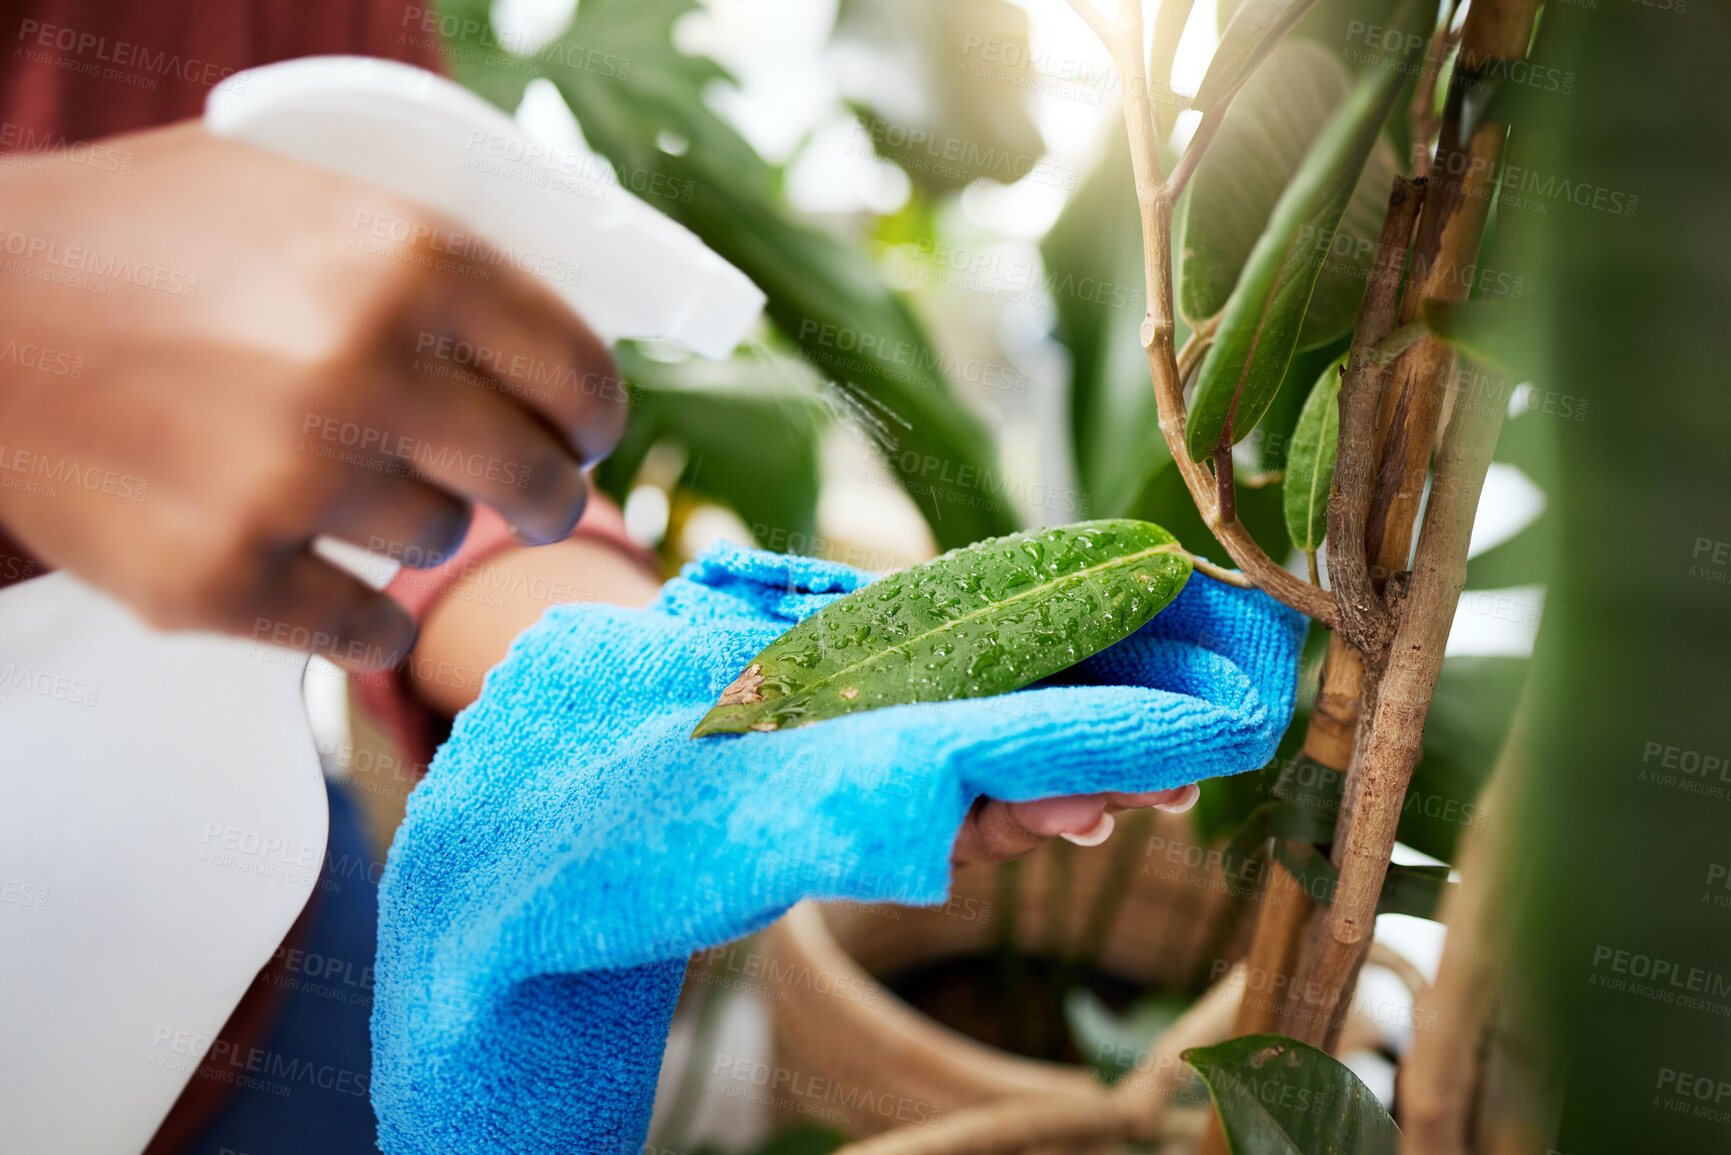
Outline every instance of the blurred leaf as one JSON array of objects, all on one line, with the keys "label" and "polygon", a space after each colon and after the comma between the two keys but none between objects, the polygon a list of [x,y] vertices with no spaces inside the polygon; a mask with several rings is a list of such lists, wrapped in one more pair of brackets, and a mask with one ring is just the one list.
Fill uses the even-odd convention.
[{"label": "blurred leaf", "polygon": [[[1421,757],[1410,782],[1398,829],[1398,840],[1431,857],[1452,863],[1464,830],[1483,821],[1476,802],[1506,739],[1529,666],[1526,658],[1458,655],[1445,660],[1425,725]],[[1274,838],[1322,845],[1331,841],[1345,777],[1300,753],[1304,719],[1296,719],[1275,762],[1259,774],[1236,777],[1245,786],[1230,796],[1239,800],[1236,812],[1217,799],[1218,814],[1210,815],[1211,833],[1234,833],[1227,853],[1242,858],[1253,857]],[[1234,827],[1224,825],[1235,813],[1242,815]]]},{"label": "blurred leaf", "polygon": [[622,503],[649,448],[668,439],[683,445],[687,458],[678,484],[732,508],[767,548],[781,541],[810,542],[816,540],[816,512],[820,483],[817,441],[826,416],[822,405],[792,390],[765,386],[775,370],[760,356],[738,356],[720,364],[696,358],[677,363],[659,362],[623,346],[617,357],[631,389],[631,412],[620,448],[597,470],[600,487]]},{"label": "blurred leaf", "polygon": [[1378,137],[1335,234],[1308,307],[1298,341],[1298,349],[1315,348],[1351,334],[1365,291],[1395,175],[1401,170],[1395,150],[1385,134]]},{"label": "blurred leaf", "polygon": [[[1540,235],[1540,253],[1489,254],[1486,264],[1533,271],[1541,307],[1533,324],[1510,324],[1527,343],[1540,385],[1591,399],[1590,418],[1579,424],[1533,413],[1511,422],[1556,433],[1556,480],[1541,482],[1553,498],[1558,550],[1536,654],[1533,724],[1512,825],[1520,855],[1497,881],[1525,913],[1510,930],[1534,1018],[1550,1026],[1545,1042],[1567,1091],[1549,1146],[1572,1153],[1721,1151],[1726,1147],[1725,1102],[1698,1108],[1675,1090],[1654,1088],[1655,1072],[1731,1072],[1731,1035],[1724,1016],[1731,919],[1700,883],[1705,862],[1726,863],[1726,775],[1704,767],[1731,747],[1725,656],[1731,652],[1731,603],[1722,566],[1702,566],[1701,542],[1731,541],[1731,411],[1723,391],[1727,316],[1731,316],[1731,234],[1725,227],[1725,189],[1731,186],[1730,6],[1694,3],[1660,18],[1639,4],[1598,5],[1596,10],[1546,4],[1531,59],[1534,74],[1566,75],[1572,94],[1540,93],[1510,136],[1509,164],[1639,196],[1639,212],[1623,216],[1557,204],[1545,213],[1507,213]],[[1705,992],[1686,997],[1681,978],[1632,980],[1587,961],[1600,943],[1637,953],[1683,976],[1708,975]],[[1608,531],[1617,539],[1617,560],[1587,561]]]},{"label": "blurred leaf", "polygon": [[1129,1072],[1148,1055],[1157,1039],[1195,1002],[1191,996],[1157,993],[1144,994],[1122,1013],[1115,1012],[1088,988],[1077,986],[1065,992],[1063,1004],[1064,1017],[1077,1052],[1102,1080],[1111,1084]]},{"label": "blurred leaf", "polygon": [[1181,224],[1176,298],[1179,312],[1192,326],[1218,314],[1225,305],[1248,255],[1266,226],[1274,206],[1320,130],[1346,94],[1349,84],[1344,67],[1322,48],[1311,42],[1295,41],[1281,46],[1238,95],[1195,173]]},{"label": "blurred leaf", "polygon": [[[1239,94],[1191,182],[1196,190],[1176,219],[1174,247],[1179,253],[1176,300],[1180,312],[1192,325],[1218,314],[1224,307],[1256,241],[1262,233],[1279,198],[1329,118],[1347,96],[1352,82],[1338,58],[1313,41],[1294,38],[1279,46]],[[1321,347],[1349,333],[1357,317],[1398,157],[1385,137],[1378,137],[1334,237],[1305,314],[1297,349]]]},{"label": "blurred leaf", "polygon": [[1191,560],[1171,534],[1157,525],[1127,520],[1085,522],[979,543],[888,576],[830,604],[774,640],[748,664],[694,729],[692,736],[784,729],[887,706],[990,696],[1013,691],[1084,660],[1136,631],[1176,597],[1191,574]]},{"label": "blurred leaf", "polygon": [[843,0],[836,19],[834,42],[875,57],[870,73],[878,82],[875,91],[851,95],[877,154],[900,165],[914,182],[934,191],[956,190],[981,177],[1009,184],[1029,174],[1044,154],[1044,142],[1027,109],[1027,94],[1039,80],[1030,58],[1027,13],[1004,0]]},{"label": "blurred leaf", "polygon": [[1263,803],[1251,813],[1229,843],[1224,853],[1227,859],[1234,862],[1247,861],[1266,855],[1273,843],[1292,842],[1309,845],[1325,844],[1333,838],[1334,814],[1280,799]]},{"label": "blurred leaf", "polygon": [[1421,759],[1410,782],[1398,827],[1399,840],[1427,855],[1449,862],[1455,861],[1460,838],[1469,827],[1484,823],[1476,802],[1505,742],[1528,673],[1529,658],[1459,655],[1445,659],[1424,727]]},{"label": "blurred leaf", "polygon": [[[1394,914],[1434,920],[1444,897],[1450,887],[1448,866],[1389,864],[1375,905],[1377,915]],[[1322,905],[1331,905],[1339,880],[1339,872],[1316,844],[1285,840],[1277,845],[1277,853],[1282,866],[1312,900]]]},{"label": "blurred leaf", "polygon": [[1381,890],[1376,910],[1378,915],[1393,914],[1435,920],[1439,909],[1450,888],[1455,885],[1449,881],[1450,868],[1446,866],[1398,864],[1390,865]]},{"label": "blurred leaf", "polygon": [[1193,107],[1204,111],[1243,84],[1317,0],[1242,0],[1226,27],[1192,103]]},{"label": "blurred leaf", "polygon": [[1506,320],[1497,306],[1483,299],[1456,302],[1424,301],[1422,316],[1425,325],[1436,337],[1489,368],[1512,374],[1522,373],[1517,365],[1519,343],[1511,338]]},{"label": "blurred leaf", "polygon": [[1256,1034],[1208,1047],[1187,1049],[1182,1056],[1199,1073],[1211,1092],[1232,1155],[1395,1155],[1401,1137],[1398,1128],[1372,1092],[1343,1063],[1322,1051],[1278,1034]]},{"label": "blurred leaf", "polygon": [[1556,517],[1543,512],[1536,520],[1508,539],[1467,560],[1467,589],[1505,589],[1510,587],[1545,583],[1549,579],[1551,559],[1554,555]]},{"label": "blurred leaf", "polygon": [[1092,511],[1103,516],[1127,515],[1152,473],[1170,464],[1170,455],[1159,427],[1150,371],[1139,333],[1145,306],[1143,247],[1127,144],[1122,133],[1113,133],[1104,156],[1078,187],[1041,244],[1059,333],[1071,356],[1070,435],[1076,470]]},{"label": "blurred leaf", "polygon": [[1294,546],[1314,558],[1327,532],[1327,504],[1336,462],[1339,414],[1338,400],[1344,357],[1326,368],[1313,386],[1296,425],[1284,471],[1283,496],[1286,525]]},{"label": "blurred leaf", "polygon": [[1200,370],[1188,428],[1188,449],[1194,461],[1207,458],[1230,424],[1233,442],[1241,439],[1254,429],[1272,401],[1299,341],[1304,316],[1338,227],[1404,77],[1403,70],[1388,67],[1369,73],[1324,127],[1275,206],[1268,223],[1255,244],[1223,310],[1217,336]]},{"label": "blurred leaf", "polygon": [[[728,75],[710,59],[678,53],[670,42],[674,21],[698,7],[698,0],[582,0],[571,28],[552,46],[531,58],[516,58],[476,40],[451,45],[458,78],[510,110],[530,75],[544,74],[559,87],[591,147],[606,157],[628,187],[664,190],[646,200],[684,225],[753,280],[769,297],[766,313],[820,372],[836,381],[946,548],[1015,530],[1019,520],[997,470],[991,438],[977,417],[960,402],[944,371],[944,362],[903,300],[886,287],[864,254],[828,233],[796,221],[778,199],[778,177],[734,129],[709,109],[703,90]],[[486,20],[486,0],[458,0],[448,11]],[[926,481],[934,472],[971,479],[967,484],[933,486]]]}]

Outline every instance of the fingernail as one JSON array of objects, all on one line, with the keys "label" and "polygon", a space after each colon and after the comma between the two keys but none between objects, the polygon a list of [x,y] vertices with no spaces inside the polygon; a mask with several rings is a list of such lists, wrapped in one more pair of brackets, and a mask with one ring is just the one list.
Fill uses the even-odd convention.
[{"label": "fingernail", "polygon": [[1097,846],[1105,842],[1111,835],[1115,827],[1115,819],[1112,813],[1104,812],[1093,827],[1082,833],[1065,832],[1059,836],[1078,846],[1089,847]]},{"label": "fingernail", "polygon": [[1068,830],[1091,829],[1107,806],[1105,797],[1098,795],[1084,795],[1051,798],[1020,804],[1012,804],[1017,817],[1029,831],[1044,836],[1058,835]]},{"label": "fingernail", "polygon": [[1177,814],[1183,813],[1194,807],[1200,797],[1200,789],[1199,785],[1192,783],[1183,788],[1182,792],[1178,797],[1166,802],[1155,803],[1154,808],[1170,813]]}]

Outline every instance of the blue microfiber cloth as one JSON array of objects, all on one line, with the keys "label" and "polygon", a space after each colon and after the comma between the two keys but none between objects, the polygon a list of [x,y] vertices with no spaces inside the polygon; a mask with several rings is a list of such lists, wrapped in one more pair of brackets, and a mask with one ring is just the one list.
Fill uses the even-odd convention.
[{"label": "blue microfiber cloth", "polygon": [[373,1030],[373,1098],[386,1153],[639,1153],[667,1032],[688,955],[765,927],[803,897],[934,905],[947,899],[952,842],[974,798],[983,795],[1016,801],[1068,794],[1162,789],[1265,765],[1291,717],[1304,621],[1265,595],[1193,575],[1179,597],[1136,634],[1046,683],[1006,696],[879,709],[786,731],[690,739],[690,731],[740,669],[792,624],[871,580],[872,575],[830,562],[721,547],[707,551],[642,612],[586,604],[555,607],[517,640],[413,793],[382,879]]}]

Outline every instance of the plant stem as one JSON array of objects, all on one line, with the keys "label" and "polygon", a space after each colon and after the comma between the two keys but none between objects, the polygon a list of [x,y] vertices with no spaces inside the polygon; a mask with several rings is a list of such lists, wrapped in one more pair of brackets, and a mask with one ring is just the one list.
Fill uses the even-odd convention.
[{"label": "plant stem", "polygon": [[1213,458],[1217,509],[1224,520],[1234,520],[1236,516],[1234,469],[1232,458],[1231,423],[1229,419],[1221,440],[1213,452]]},{"label": "plant stem", "polygon": [[1231,102],[1231,94],[1227,94],[1205,111],[1178,164],[1167,182],[1167,190],[1174,203],[1182,193],[1224,119]]},{"label": "plant stem", "polygon": [[1429,333],[1427,323],[1421,319],[1406,323],[1389,334],[1376,345],[1374,352],[1377,363],[1385,366],[1390,363],[1399,355]]},{"label": "plant stem", "polygon": [[1395,177],[1341,385],[1338,403],[1340,418],[1336,467],[1328,503],[1331,582],[1339,611],[1342,630],[1358,649],[1376,656],[1384,650],[1391,628],[1385,607],[1373,587],[1364,545],[1376,453],[1376,420],[1384,369],[1374,350],[1393,328],[1400,309],[1400,292],[1408,245],[1424,199],[1424,185]]},{"label": "plant stem", "polygon": [[1221,512],[1212,474],[1203,464],[1190,459],[1184,436],[1186,411],[1174,345],[1171,274],[1171,200],[1164,182],[1156,150],[1152,113],[1142,61],[1142,6],[1135,0],[1120,3],[1112,40],[1114,62],[1120,74],[1124,114],[1135,181],[1144,246],[1147,310],[1140,332],[1154,384],[1162,434],[1174,462],[1207,526],[1238,566],[1256,586],[1287,605],[1332,627],[1338,614],[1331,596],[1273,562],[1238,520]]},{"label": "plant stem", "polygon": [[1457,403],[1439,458],[1421,533],[1412,579],[1386,667],[1375,689],[1373,705],[1354,755],[1356,787],[1353,809],[1343,845],[1336,847],[1341,877],[1325,921],[1329,935],[1300,969],[1299,982],[1316,981],[1323,990],[1347,990],[1357,970],[1351,960],[1374,931],[1375,911],[1411,773],[1418,760],[1425,719],[1466,573],[1467,545],[1485,477],[1505,411],[1501,406],[1470,406]]},{"label": "plant stem", "polygon": [[1187,383],[1212,344],[1212,339],[1218,324],[1218,315],[1198,324],[1176,356],[1176,369],[1181,388]]},{"label": "plant stem", "polygon": [[[1474,125],[1469,139],[1462,140],[1462,114],[1466,96],[1477,80],[1478,70],[1495,61],[1524,58],[1538,0],[1484,0],[1469,7],[1461,32],[1461,45],[1413,250],[1409,280],[1419,291],[1407,291],[1402,302],[1400,323],[1417,321],[1424,302],[1466,300],[1475,278],[1480,244],[1507,131],[1506,124],[1486,117]],[[1378,419],[1384,445],[1369,522],[1368,554],[1374,558],[1394,551],[1383,548],[1382,527],[1412,525],[1420,503],[1444,399],[1443,383],[1454,359],[1447,347],[1433,336],[1423,337],[1398,356],[1390,369],[1389,388]],[[1405,569],[1403,556],[1388,572]],[[1404,430],[1404,436],[1388,436],[1390,429]],[[1414,411],[1397,425],[1393,418]]]},{"label": "plant stem", "polygon": [[1256,588],[1255,584],[1247,577],[1241,573],[1224,568],[1186,551],[1195,570],[1226,584],[1245,589]]},{"label": "plant stem", "polygon": [[1436,137],[1440,124],[1435,112],[1435,94],[1444,61],[1450,49],[1459,41],[1459,31],[1451,29],[1457,9],[1456,3],[1450,3],[1443,14],[1436,34],[1432,37],[1408,113],[1412,145],[1411,167],[1413,179],[1423,179],[1428,173],[1431,162],[1428,143]]}]

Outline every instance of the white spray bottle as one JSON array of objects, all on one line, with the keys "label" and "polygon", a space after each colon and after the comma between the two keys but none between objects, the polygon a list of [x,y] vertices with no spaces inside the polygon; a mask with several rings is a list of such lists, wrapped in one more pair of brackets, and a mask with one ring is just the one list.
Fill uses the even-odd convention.
[{"label": "white spray bottle", "polygon": [[[302,703],[304,656],[233,638],[153,631],[118,603],[67,574],[51,574],[0,591],[0,1154],[133,1155],[146,1145],[242,995],[304,906],[323,863],[328,817],[318,757]],[[536,81],[518,116],[533,132],[454,83],[403,64],[359,58],[323,56],[238,73],[210,96],[206,129],[383,188],[446,214],[544,278],[603,338],[667,338],[708,357],[726,357],[760,313],[764,295],[687,231],[621,189],[601,160],[587,154],[558,94]],[[395,567],[352,550],[326,550],[381,585]]]}]

